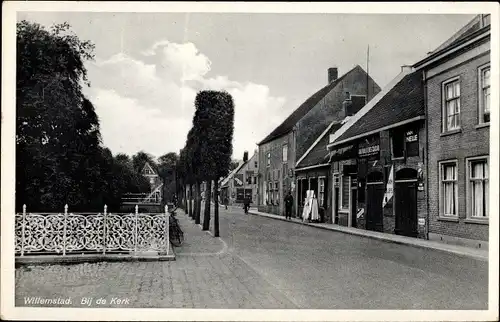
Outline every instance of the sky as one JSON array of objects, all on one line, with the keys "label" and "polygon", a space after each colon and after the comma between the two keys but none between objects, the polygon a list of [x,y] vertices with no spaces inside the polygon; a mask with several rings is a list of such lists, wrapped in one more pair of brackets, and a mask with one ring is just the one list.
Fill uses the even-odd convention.
[{"label": "sky", "polygon": [[382,88],[400,72],[401,66],[415,63],[450,37],[471,19],[474,15],[341,14],[225,13],[121,13],[99,12],[19,12],[17,19],[40,23],[45,26],[67,21],[81,40],[91,40],[95,45],[95,60],[86,63],[91,84],[85,91],[94,105],[99,118],[103,144],[111,149],[113,154],[126,153],[130,155],[142,150],[158,157],[169,152],[178,152],[185,144],[187,133],[191,127],[196,93],[204,89],[226,90],[232,95],[235,105],[235,125],[233,143],[233,158],[241,159],[245,150],[249,151],[251,156],[257,144],[312,94],[327,84],[327,68],[338,67],[340,76],[357,65],[367,70],[367,50],[369,45],[369,74]]}]

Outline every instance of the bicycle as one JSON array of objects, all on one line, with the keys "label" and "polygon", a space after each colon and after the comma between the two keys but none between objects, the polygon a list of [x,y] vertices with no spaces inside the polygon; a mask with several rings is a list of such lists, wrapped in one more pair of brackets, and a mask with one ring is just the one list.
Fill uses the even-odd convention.
[{"label": "bicycle", "polygon": [[175,209],[169,211],[170,213],[169,235],[170,242],[171,242],[173,246],[178,247],[182,245],[184,239],[183,232],[181,229],[177,218],[175,218]]}]

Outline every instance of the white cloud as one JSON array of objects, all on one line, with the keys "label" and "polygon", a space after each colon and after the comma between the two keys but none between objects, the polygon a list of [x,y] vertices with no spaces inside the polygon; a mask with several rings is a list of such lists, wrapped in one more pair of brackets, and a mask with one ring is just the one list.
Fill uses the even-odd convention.
[{"label": "white cloud", "polygon": [[269,88],[265,85],[248,82],[242,83],[230,80],[228,76],[205,77],[211,69],[211,61],[191,43],[177,44],[165,40],[157,42],[149,49],[143,52],[144,61],[124,54],[117,54],[104,61],[88,64],[89,76],[93,86],[89,93],[101,120],[101,130],[104,142],[114,153],[123,152],[130,154],[143,150],[158,156],[165,153],[178,150],[184,146],[187,133],[191,127],[194,110],[194,101],[197,91],[204,89],[225,90],[233,96],[235,107],[235,127],[233,143],[234,157],[241,158],[244,150],[248,150],[252,153],[256,143],[271,131],[285,116],[282,109],[285,98],[272,96]]}]

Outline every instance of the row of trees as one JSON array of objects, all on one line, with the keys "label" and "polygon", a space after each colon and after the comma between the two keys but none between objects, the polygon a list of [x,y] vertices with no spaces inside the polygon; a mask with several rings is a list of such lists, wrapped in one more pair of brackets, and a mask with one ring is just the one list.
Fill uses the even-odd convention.
[{"label": "row of trees", "polygon": [[234,127],[234,103],[230,94],[223,91],[199,91],[195,100],[195,112],[193,119],[192,127],[188,133],[185,146],[181,151],[177,163],[178,195],[182,197],[182,205],[191,218],[199,225],[201,218],[201,201],[200,186],[204,181],[206,185],[205,203],[202,230],[210,230],[211,193],[213,185],[214,211],[214,236],[219,237],[219,223],[218,186],[220,179],[226,175],[231,166],[232,142]]},{"label": "row of trees", "polygon": [[70,31],[70,26],[66,23],[54,26],[48,30],[38,24],[22,21],[17,24],[16,134],[16,207],[19,212],[24,204],[35,211],[62,211],[64,204],[69,204],[74,211],[101,211],[105,203],[111,211],[116,211],[120,206],[122,195],[127,192],[138,193],[149,191],[150,185],[140,173],[146,161],[150,163],[164,179],[173,177],[178,157],[175,153],[169,153],[159,158],[157,164],[152,156],[144,152],[140,152],[131,157],[124,154],[113,156],[110,150],[102,145],[99,120],[92,103],[83,93],[83,86],[90,86],[84,62],[94,59],[94,45],[87,41],[82,41]]}]

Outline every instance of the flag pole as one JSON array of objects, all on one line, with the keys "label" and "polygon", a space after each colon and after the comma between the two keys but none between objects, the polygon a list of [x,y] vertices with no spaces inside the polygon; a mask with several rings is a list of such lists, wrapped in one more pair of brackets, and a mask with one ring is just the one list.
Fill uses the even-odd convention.
[{"label": "flag pole", "polygon": [[368,43],[367,50],[367,61],[366,82],[366,103],[368,102],[369,98],[369,45]]}]

